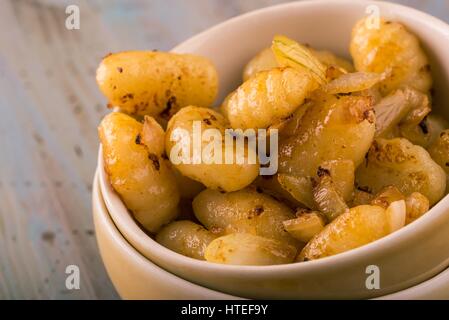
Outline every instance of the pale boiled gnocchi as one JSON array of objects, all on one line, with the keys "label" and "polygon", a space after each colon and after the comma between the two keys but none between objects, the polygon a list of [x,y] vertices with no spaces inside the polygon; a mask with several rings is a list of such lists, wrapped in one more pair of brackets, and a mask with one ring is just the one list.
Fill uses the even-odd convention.
[{"label": "pale boiled gnocchi", "polygon": [[215,108],[210,108],[218,92],[218,75],[212,63],[202,57],[160,52],[125,52],[105,57],[97,71],[97,81],[111,106],[118,107],[124,113],[112,113],[104,118],[99,127],[106,177],[138,223],[161,245],[184,256],[213,263],[241,265],[273,265],[314,260],[348,251],[377,240],[419,219],[449,191],[449,125],[446,119],[432,113],[431,72],[428,59],[417,38],[399,22],[381,20],[378,28],[370,28],[363,19],[354,28],[349,46],[353,62],[343,59],[328,51],[319,51],[281,35],[275,36],[270,47],[260,52],[247,63],[243,71],[243,83]]},{"label": "pale boiled gnocchi", "polygon": [[181,220],[172,222],[160,230],[157,234],[156,239],[158,243],[176,252],[195,259],[204,260],[205,251],[207,247],[217,236],[200,225],[188,220]]}]

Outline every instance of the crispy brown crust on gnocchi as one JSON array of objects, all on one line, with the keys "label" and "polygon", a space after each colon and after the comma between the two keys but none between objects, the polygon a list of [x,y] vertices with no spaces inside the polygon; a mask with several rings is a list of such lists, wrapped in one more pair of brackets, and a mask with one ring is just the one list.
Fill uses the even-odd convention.
[{"label": "crispy brown crust on gnocchi", "polygon": [[365,164],[360,166],[357,171],[356,178],[358,185],[367,187],[372,191],[377,193],[384,187],[389,185],[396,186],[403,194],[408,195],[414,192],[419,192],[428,198],[432,206],[441,199],[445,193],[446,183],[446,179],[445,174],[441,167],[434,162],[427,151],[421,147],[414,145],[407,140],[402,138],[388,139],[377,139],[373,144],[368,153]]},{"label": "crispy brown crust on gnocchi", "polygon": [[108,99],[111,106],[118,106],[123,111],[130,114],[157,116],[168,118],[181,108],[188,105],[196,105],[206,107],[210,106],[216,98],[218,87],[218,75],[212,63],[205,58],[193,55],[146,51],[129,51],[109,55],[104,58],[97,70],[96,78],[100,89]]}]

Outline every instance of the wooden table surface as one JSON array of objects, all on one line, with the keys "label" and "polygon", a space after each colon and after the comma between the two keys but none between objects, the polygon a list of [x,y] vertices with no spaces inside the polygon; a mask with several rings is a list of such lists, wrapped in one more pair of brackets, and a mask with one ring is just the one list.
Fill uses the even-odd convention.
[{"label": "wooden table surface", "polygon": [[[103,267],[96,244],[91,211],[92,178],[95,170],[98,144],[96,126],[107,111],[105,99],[99,94],[94,80],[96,67],[103,56],[109,52],[131,49],[152,49],[167,50],[183,40],[215,24],[244,12],[285,1],[271,0],[152,0],[142,1],[90,0],[0,0],[0,144],[1,148],[0,165],[0,299],[114,299],[118,297]],[[403,0],[396,1],[428,12],[449,22],[449,0]],[[81,29],[69,31],[65,27],[66,5],[75,4],[80,7]],[[65,268],[73,264],[80,268],[80,290],[67,290]]]}]

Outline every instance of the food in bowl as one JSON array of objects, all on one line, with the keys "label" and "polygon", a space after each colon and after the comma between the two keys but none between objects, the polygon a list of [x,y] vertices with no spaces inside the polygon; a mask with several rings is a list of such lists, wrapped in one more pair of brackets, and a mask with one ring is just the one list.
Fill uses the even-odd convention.
[{"label": "food in bowl", "polygon": [[[381,20],[378,27],[369,28],[364,19],[354,27],[350,48],[353,63],[328,52],[318,51],[283,36],[275,36],[271,48],[265,49],[247,64],[243,72],[243,83],[222,102],[219,109],[211,108],[217,92],[217,74],[210,62],[203,58],[163,52],[126,52],[107,56],[98,68],[97,79],[102,92],[119,111],[107,115],[98,128],[103,147],[104,167],[110,182],[138,223],[161,244],[183,255],[216,263],[246,265],[266,265],[308,261],[345,252],[384,237],[419,218],[446,194],[449,158],[445,119],[431,113],[431,69],[417,38],[399,23]],[[269,156],[278,163],[278,170],[271,175],[260,174],[267,164],[260,156],[260,149],[270,150]],[[245,147],[240,156],[233,154],[242,135]],[[252,130],[259,145],[254,146],[245,132]],[[209,132],[208,137],[197,138],[196,132]],[[236,143],[225,144],[227,138]],[[231,128],[234,135],[226,134]]]}]

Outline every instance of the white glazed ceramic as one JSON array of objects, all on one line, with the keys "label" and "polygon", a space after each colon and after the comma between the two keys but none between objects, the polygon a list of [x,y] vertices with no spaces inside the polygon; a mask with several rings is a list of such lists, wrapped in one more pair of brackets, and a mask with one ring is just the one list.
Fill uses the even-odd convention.
[{"label": "white glazed ceramic", "polygon": [[[103,171],[100,150],[99,165],[100,185],[108,210],[117,227],[128,241],[143,255],[161,267],[185,279],[210,288],[243,297],[258,298],[366,298],[382,296],[410,287],[432,277],[449,265],[449,196],[445,197],[423,217],[391,235],[363,247],[338,255],[310,262],[277,266],[233,266],[214,264],[188,258],[173,252],[159,245],[149,237],[136,225],[118,196],[112,190]],[[275,34],[285,34],[304,43],[308,43],[317,48],[329,49],[341,55],[347,55],[350,33],[355,22],[364,16],[367,9],[374,5],[379,8],[381,16],[404,23],[409,29],[419,36],[430,57],[436,83],[435,109],[449,119],[449,109],[440,101],[448,101],[449,53],[449,26],[437,19],[413,9],[389,3],[353,0],[293,2],[260,10],[227,21],[194,37],[175,48],[175,52],[194,53],[208,57],[216,64],[220,78],[220,98],[238,85],[243,65],[257,52],[268,45]],[[367,276],[366,269],[370,265],[379,266],[381,274],[381,290],[368,290],[365,285]]]},{"label": "white glazed ceramic", "polygon": [[105,206],[99,189],[97,175],[96,175],[93,185],[93,191],[92,200],[94,221],[97,241],[100,251],[101,256],[109,276],[120,296],[125,299],[228,299],[238,299],[238,298],[202,287],[182,279],[160,268],[144,257],[131,246],[122,236],[113,223]]}]

